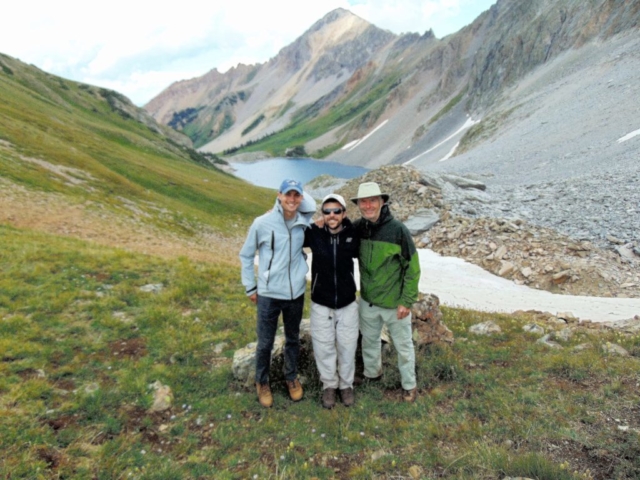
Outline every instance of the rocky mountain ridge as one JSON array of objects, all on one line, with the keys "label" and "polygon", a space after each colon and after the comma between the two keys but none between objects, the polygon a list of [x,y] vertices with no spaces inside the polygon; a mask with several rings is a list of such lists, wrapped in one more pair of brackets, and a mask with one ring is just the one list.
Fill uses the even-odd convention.
[{"label": "rocky mountain ridge", "polygon": [[[470,25],[443,39],[436,39],[427,28],[425,35],[413,34],[395,35],[377,28],[347,11],[339,9],[328,14],[268,62],[250,67],[240,66],[222,75],[213,71],[202,77],[170,86],[145,107],[154,117],[167,124],[181,117],[184,123],[174,123],[207,151],[218,152],[250,144],[272,136],[277,141],[265,144],[268,154],[283,155],[286,149],[299,143],[312,156],[327,156],[343,163],[373,167],[410,161],[461,130],[466,133],[468,116],[477,123],[474,135],[468,136],[464,146],[466,150],[485,143],[499,133],[517,106],[506,108],[501,104],[506,93],[542,65],[546,65],[564,53],[595,44],[606,44],[612,38],[622,35],[637,35],[640,8],[636,2],[600,0],[585,3],[568,0],[536,0],[529,2],[500,0]],[[419,166],[429,165],[438,159],[419,158]],[[491,133],[477,136],[478,130]]]}]

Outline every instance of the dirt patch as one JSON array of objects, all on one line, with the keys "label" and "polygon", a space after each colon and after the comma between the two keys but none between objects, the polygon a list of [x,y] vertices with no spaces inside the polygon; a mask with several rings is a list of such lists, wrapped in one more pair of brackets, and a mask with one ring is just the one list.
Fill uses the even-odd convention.
[{"label": "dirt patch", "polygon": [[119,340],[112,342],[108,345],[109,354],[113,357],[125,357],[132,360],[136,360],[146,355],[147,354],[146,341],[142,338],[129,339]]},{"label": "dirt patch", "polygon": [[44,423],[50,427],[56,432],[60,430],[68,428],[71,426],[77,425],[78,418],[72,415],[64,415],[56,418],[47,419]]},{"label": "dirt patch", "polygon": [[26,380],[38,378],[43,378],[44,376],[43,372],[37,370],[32,368],[28,368],[17,372],[17,374],[22,380]]},{"label": "dirt patch", "polygon": [[63,379],[59,379],[54,382],[54,387],[60,389],[60,390],[71,391],[75,390],[76,386],[74,381],[72,379],[64,378]]},{"label": "dirt patch", "polygon": [[37,452],[37,457],[46,463],[48,469],[57,469],[61,464],[63,457],[60,453],[53,449],[49,448],[40,448]]},{"label": "dirt patch", "polygon": [[332,478],[341,479],[348,479],[353,478],[352,471],[355,467],[359,467],[366,463],[367,459],[365,453],[358,453],[350,455],[348,454],[328,455],[316,455],[310,459],[312,463],[332,470],[333,474]]}]

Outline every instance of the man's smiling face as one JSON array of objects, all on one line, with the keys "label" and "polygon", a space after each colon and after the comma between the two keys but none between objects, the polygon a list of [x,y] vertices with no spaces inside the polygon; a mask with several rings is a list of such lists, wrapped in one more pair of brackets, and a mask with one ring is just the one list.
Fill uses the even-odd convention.
[{"label": "man's smiling face", "polygon": [[358,199],[358,206],[360,210],[362,217],[372,222],[376,222],[380,215],[383,204],[382,196],[375,196],[371,197],[362,198]]},{"label": "man's smiling face", "polygon": [[285,218],[290,219],[294,217],[302,201],[303,196],[295,190],[291,190],[286,193],[278,193],[278,198],[283,209],[284,214]]}]

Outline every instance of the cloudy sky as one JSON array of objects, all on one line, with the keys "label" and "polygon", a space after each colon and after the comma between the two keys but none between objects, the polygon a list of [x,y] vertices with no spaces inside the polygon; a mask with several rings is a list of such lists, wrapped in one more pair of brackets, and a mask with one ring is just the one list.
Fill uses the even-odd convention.
[{"label": "cloudy sky", "polygon": [[50,73],[74,80],[113,89],[127,95],[136,105],[143,105],[173,82],[199,76],[214,68],[224,72],[240,63],[250,64],[266,62],[307,30],[311,25],[333,9],[340,7],[347,9],[373,24],[397,34],[411,32],[423,33],[431,27],[439,39],[471,23],[482,11],[487,10],[497,0],[323,0],[312,2],[296,0],[237,0],[200,2],[153,2],[146,0],[113,0],[109,2],[90,2],[75,0],[22,0],[9,2],[2,9],[2,20],[0,24],[0,52],[34,65]]}]

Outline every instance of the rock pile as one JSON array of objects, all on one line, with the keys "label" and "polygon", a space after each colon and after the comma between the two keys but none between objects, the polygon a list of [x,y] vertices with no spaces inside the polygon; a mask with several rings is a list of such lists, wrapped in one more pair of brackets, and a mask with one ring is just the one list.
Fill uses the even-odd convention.
[{"label": "rock pile", "polygon": [[432,294],[425,295],[420,293],[418,301],[411,307],[412,315],[413,337],[417,346],[436,344],[451,344],[455,341],[453,334],[442,321],[443,316],[439,308],[439,301],[438,297]]},{"label": "rock pile", "polygon": [[640,297],[640,280],[636,262],[627,262],[616,252],[601,249],[587,241],[576,241],[547,228],[531,226],[521,221],[511,222],[501,219],[480,218],[474,219],[455,217],[440,223],[416,241],[418,245],[428,247],[442,255],[460,257],[502,277],[511,279],[518,284],[523,284],[536,288],[560,293],[609,297]]},{"label": "rock pile", "polygon": [[[476,180],[445,174],[427,174],[412,167],[395,165],[382,167],[341,185],[336,190],[347,199],[356,196],[359,183],[373,181],[380,184],[382,191],[390,194],[391,212],[410,228],[418,247],[430,248],[440,254],[462,258],[498,275],[535,288],[564,294],[640,298],[640,243],[615,244],[613,248],[603,248],[593,240],[575,239],[551,229],[516,219],[477,217],[478,208],[491,200],[484,184]],[[348,213],[351,218],[359,218],[357,207],[349,201]]]}]

